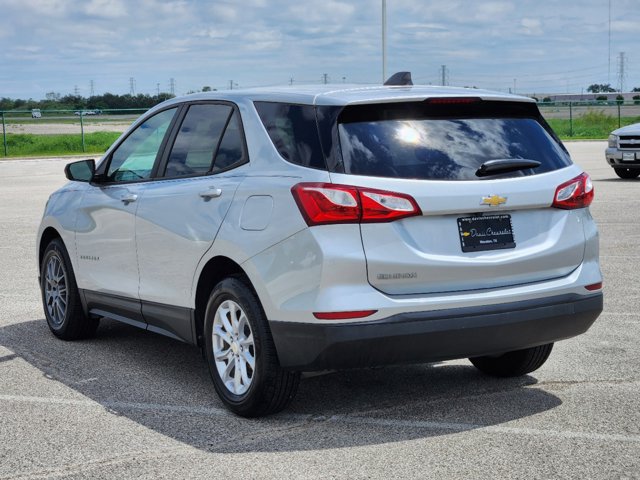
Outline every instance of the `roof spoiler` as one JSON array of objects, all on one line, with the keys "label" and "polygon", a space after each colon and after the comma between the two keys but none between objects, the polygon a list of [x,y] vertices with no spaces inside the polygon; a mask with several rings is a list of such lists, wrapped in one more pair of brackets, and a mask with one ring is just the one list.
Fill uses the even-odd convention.
[{"label": "roof spoiler", "polygon": [[411,72],[397,72],[387,79],[384,83],[385,86],[400,86],[413,85],[411,76]]}]

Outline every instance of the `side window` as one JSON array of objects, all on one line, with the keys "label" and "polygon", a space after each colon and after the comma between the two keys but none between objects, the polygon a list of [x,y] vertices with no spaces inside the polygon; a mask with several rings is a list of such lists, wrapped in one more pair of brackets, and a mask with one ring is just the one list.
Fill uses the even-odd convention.
[{"label": "side window", "polygon": [[165,177],[172,177],[184,175],[194,175],[206,173],[211,170],[213,159],[221,137],[232,109],[229,105],[209,104],[207,105],[192,105],[188,111],[177,135],[168,160],[165,172]]},{"label": "side window", "polygon": [[107,172],[108,181],[131,181],[149,178],[159,150],[165,135],[178,108],[172,108],[161,112],[148,119],[134,130],[113,152]]},{"label": "side window", "polygon": [[254,102],[255,107],[272,142],[281,156],[289,162],[307,167],[319,169],[326,169],[325,160],[321,148],[317,125],[315,108],[310,105],[302,105],[266,102]]},{"label": "side window", "polygon": [[244,149],[239,116],[238,112],[234,111],[233,115],[229,121],[215,158],[213,169],[213,173],[238,165],[244,161]]}]

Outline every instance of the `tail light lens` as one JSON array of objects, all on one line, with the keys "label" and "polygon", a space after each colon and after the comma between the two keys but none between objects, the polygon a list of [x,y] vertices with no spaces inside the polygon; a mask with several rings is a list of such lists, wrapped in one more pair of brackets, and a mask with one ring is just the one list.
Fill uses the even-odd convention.
[{"label": "tail light lens", "polygon": [[594,196],[594,188],[590,177],[586,172],[558,186],[556,190],[552,207],[563,209],[575,209],[588,207],[592,203]]},{"label": "tail light lens", "polygon": [[361,223],[388,222],[412,216],[421,214],[419,207],[411,196],[399,193],[344,185],[325,183],[301,183],[292,187],[292,193],[304,218],[309,226],[325,224],[346,223]]}]

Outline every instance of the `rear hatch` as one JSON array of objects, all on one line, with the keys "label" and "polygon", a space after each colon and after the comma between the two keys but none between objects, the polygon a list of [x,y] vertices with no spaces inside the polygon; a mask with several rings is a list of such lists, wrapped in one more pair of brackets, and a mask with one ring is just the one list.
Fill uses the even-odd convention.
[{"label": "rear hatch", "polygon": [[370,285],[388,294],[420,294],[454,292],[518,285],[566,276],[578,267],[583,259],[585,239],[580,216],[573,210],[551,208],[558,186],[581,173],[541,118],[535,105],[522,102],[483,101],[479,99],[438,99],[434,101],[348,106],[336,114],[332,129],[332,159],[332,182],[408,194],[417,202],[421,214],[388,223],[361,223],[361,231]]}]

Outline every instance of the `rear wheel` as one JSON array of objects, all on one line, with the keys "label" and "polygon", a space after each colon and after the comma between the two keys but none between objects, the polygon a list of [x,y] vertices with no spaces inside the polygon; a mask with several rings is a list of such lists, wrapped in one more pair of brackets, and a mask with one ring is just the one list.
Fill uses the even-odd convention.
[{"label": "rear wheel", "polygon": [[205,314],[205,353],[209,369],[216,391],[225,405],[236,414],[247,417],[255,417],[275,413],[285,408],[293,399],[297,390],[300,376],[298,372],[286,371],[280,367],[268,323],[257,298],[250,286],[239,278],[227,278],[219,283],[211,294]]},{"label": "rear wheel", "polygon": [[55,239],[50,242],[45,250],[41,266],[41,288],[44,311],[48,325],[53,334],[64,340],[72,340],[94,336],[100,320],[85,316],[82,306],[74,274],[68,254],[61,240]]},{"label": "rear wheel", "polygon": [[621,178],[624,179],[632,179],[637,178],[640,174],[640,169],[618,168],[614,168],[615,173]]},{"label": "rear wheel", "polygon": [[509,352],[496,356],[488,356],[474,357],[469,359],[474,366],[484,373],[490,375],[500,377],[511,377],[524,375],[534,371],[541,367],[547,360],[553,348],[553,343],[548,344],[521,350]]}]

